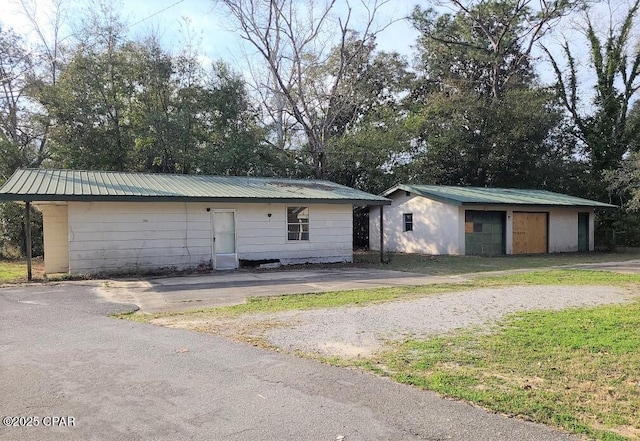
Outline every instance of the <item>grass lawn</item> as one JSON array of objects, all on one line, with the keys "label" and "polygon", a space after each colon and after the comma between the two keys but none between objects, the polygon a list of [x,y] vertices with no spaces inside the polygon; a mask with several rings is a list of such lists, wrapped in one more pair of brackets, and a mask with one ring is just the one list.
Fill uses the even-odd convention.
[{"label": "grass lawn", "polygon": [[433,275],[450,275],[491,271],[538,268],[587,263],[592,263],[622,261],[640,259],[640,254],[634,253],[603,253],[599,252],[581,253],[566,253],[520,256],[515,255],[490,257],[481,256],[435,256],[395,253],[388,253],[389,262],[383,265],[379,261],[380,257],[378,252],[372,251],[354,252],[354,263],[359,266],[391,270],[404,271]]},{"label": "grass lawn", "polygon": [[486,335],[468,332],[455,336],[433,338],[428,340],[410,340],[383,355],[374,362],[367,362],[366,367],[400,382],[435,391],[450,397],[466,400],[495,411],[522,417],[602,440],[640,439],[640,301],[625,306],[605,306],[586,309],[571,309],[558,312],[525,312],[515,314],[500,324],[495,333]]},{"label": "grass lawn", "polygon": [[[0,260],[0,284],[25,282],[27,278],[27,265],[25,260],[14,260],[8,261],[4,260]],[[44,276],[44,264],[42,259],[33,259],[32,264],[32,275],[34,279],[42,279]]]}]

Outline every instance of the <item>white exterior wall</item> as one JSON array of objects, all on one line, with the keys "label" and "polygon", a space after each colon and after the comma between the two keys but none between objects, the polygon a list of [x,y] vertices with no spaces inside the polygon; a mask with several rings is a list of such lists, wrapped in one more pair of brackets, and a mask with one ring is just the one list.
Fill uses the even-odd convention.
[{"label": "white exterior wall", "polygon": [[[457,206],[443,203],[424,197],[413,195],[407,196],[403,190],[389,196],[393,201],[392,205],[384,207],[384,245],[386,251],[427,254],[465,254],[465,210],[506,212],[505,239],[506,254],[513,254],[513,212],[538,212],[549,213],[548,246],[549,253],[578,251],[578,213],[589,213],[589,251],[594,250],[594,210],[590,208],[538,207],[489,205]],[[372,207],[370,211],[369,226],[370,249],[379,251],[379,207]],[[414,230],[410,232],[403,232],[403,213],[413,213]]]},{"label": "white exterior wall", "polygon": [[[279,259],[284,264],[300,263],[351,262],[353,258],[353,207],[349,204],[315,204],[311,205],[295,204],[245,204],[238,207],[236,218],[237,244],[238,258],[250,260]],[[287,241],[287,231],[286,218],[288,206],[309,206],[309,241]]]},{"label": "white exterior wall", "polygon": [[126,271],[167,267],[186,268],[203,264],[210,265],[212,257],[212,210],[235,210],[236,230],[236,239],[238,259],[256,260],[267,259],[279,259],[284,263],[352,261],[352,207],[348,204],[326,204],[309,205],[310,241],[287,241],[286,204],[247,204],[152,202],[127,203],[95,202],[70,202],[68,206],[69,271],[73,273],[93,272]]},{"label": "white exterior wall", "polygon": [[594,210],[585,208],[580,209],[574,208],[569,208],[565,209],[560,208],[550,210],[549,221],[549,252],[578,252],[578,213],[589,213],[589,251],[594,251]]},{"label": "white exterior wall", "polygon": [[68,229],[67,206],[66,205],[40,204],[38,206],[43,215],[43,235],[45,274],[64,273],[69,272],[68,237]]},{"label": "white exterior wall", "polygon": [[[393,201],[392,205],[384,207],[384,246],[386,251],[427,254],[460,254],[464,252],[464,236],[462,236],[462,248],[460,248],[460,233],[464,234],[464,217],[460,225],[458,207],[415,195],[406,196],[405,192],[401,191],[391,195]],[[372,207],[370,211],[369,224],[369,233],[370,249],[379,251],[379,207]],[[405,232],[403,214],[413,213],[413,231]]]}]

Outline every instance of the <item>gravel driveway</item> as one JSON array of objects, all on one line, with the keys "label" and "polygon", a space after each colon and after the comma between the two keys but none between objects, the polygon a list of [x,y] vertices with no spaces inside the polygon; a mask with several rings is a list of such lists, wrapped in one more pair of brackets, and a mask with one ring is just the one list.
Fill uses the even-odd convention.
[{"label": "gravel driveway", "polygon": [[372,305],[250,315],[222,322],[196,321],[181,322],[171,318],[161,324],[173,327],[188,328],[228,335],[242,335],[244,339],[256,337],[287,351],[298,351],[325,356],[354,357],[365,357],[379,351],[387,340],[398,341],[413,336],[427,336],[445,333],[461,328],[473,326],[487,326],[509,313],[526,310],[555,310],[567,308],[629,302],[636,298],[638,294],[625,288],[594,286],[517,286],[497,289],[486,289],[438,294],[418,299],[391,302]]}]

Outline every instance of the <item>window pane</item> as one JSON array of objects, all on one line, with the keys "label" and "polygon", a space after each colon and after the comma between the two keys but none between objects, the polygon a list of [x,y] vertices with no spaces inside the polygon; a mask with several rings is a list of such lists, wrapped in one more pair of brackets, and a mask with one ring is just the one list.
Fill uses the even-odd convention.
[{"label": "window pane", "polygon": [[307,207],[288,207],[288,215],[287,217],[288,223],[308,223],[309,216]]},{"label": "window pane", "polygon": [[308,207],[287,207],[287,236],[288,240],[309,240],[309,214]]},{"label": "window pane", "polygon": [[404,215],[403,213],[404,221],[404,231],[413,231],[413,222],[412,213],[405,213]]}]

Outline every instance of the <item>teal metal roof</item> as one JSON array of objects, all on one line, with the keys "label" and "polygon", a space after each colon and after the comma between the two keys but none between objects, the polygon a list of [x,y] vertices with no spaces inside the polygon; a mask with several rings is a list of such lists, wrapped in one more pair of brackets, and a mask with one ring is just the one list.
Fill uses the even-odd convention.
[{"label": "teal metal roof", "polygon": [[307,202],[364,205],[389,205],[391,200],[328,181],[272,178],[138,173],[61,170],[33,169],[18,169],[0,189],[0,200],[29,201],[39,202],[50,201],[170,201],[241,202],[254,203],[265,202],[302,203]]},{"label": "teal metal roof", "polygon": [[617,208],[613,205],[543,190],[508,189],[502,188],[462,187],[426,185],[408,185],[400,184],[386,191],[382,195],[386,197],[397,191],[405,191],[454,205],[518,205],[541,206],[561,206],[607,208]]}]

